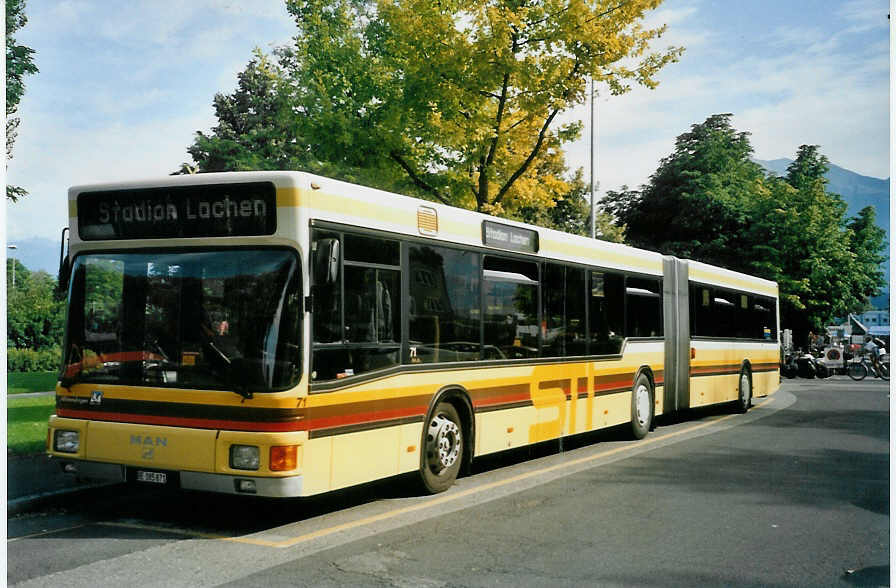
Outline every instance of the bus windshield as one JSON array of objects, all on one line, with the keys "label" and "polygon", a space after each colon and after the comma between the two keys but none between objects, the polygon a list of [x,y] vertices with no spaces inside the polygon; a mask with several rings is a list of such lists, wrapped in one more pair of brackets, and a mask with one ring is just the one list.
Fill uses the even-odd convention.
[{"label": "bus windshield", "polygon": [[298,383],[301,369],[301,282],[297,254],[285,249],[221,249],[180,251],[146,251],[79,255],[73,266],[63,378],[63,385],[82,382],[187,388],[232,390],[244,395],[288,389]]}]

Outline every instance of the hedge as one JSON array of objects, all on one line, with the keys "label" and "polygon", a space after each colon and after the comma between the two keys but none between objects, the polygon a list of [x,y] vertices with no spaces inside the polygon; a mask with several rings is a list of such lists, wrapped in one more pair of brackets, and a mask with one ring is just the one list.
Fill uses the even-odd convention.
[{"label": "hedge", "polygon": [[7,372],[28,372],[55,371],[59,369],[61,360],[61,349],[57,347],[40,350],[7,348]]}]

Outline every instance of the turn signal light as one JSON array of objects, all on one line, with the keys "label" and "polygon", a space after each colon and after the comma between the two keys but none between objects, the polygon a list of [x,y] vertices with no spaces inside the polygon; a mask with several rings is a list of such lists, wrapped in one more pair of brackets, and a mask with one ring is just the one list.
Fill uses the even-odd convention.
[{"label": "turn signal light", "polygon": [[270,467],[271,471],[285,471],[297,469],[297,445],[291,445],[289,446],[272,446],[270,449]]}]

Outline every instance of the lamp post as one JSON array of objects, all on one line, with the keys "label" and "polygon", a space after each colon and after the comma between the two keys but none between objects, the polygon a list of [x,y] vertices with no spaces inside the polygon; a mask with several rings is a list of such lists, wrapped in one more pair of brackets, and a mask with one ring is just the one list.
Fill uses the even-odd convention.
[{"label": "lamp post", "polygon": [[[12,288],[15,289],[15,275],[16,261],[14,257],[10,259],[12,259]],[[17,246],[13,244],[6,246],[10,250],[17,250]]]},{"label": "lamp post", "polygon": [[595,90],[594,79],[593,76],[591,80],[590,99],[591,113],[590,128],[590,223],[590,230],[592,239],[596,238],[595,217],[595,180],[594,176],[595,162],[595,139],[596,109],[595,99],[596,95]]}]

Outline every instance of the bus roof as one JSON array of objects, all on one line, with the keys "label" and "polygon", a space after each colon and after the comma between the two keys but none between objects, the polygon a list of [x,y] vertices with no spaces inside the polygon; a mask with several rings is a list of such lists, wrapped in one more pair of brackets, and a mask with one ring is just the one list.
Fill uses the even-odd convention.
[{"label": "bus roof", "polygon": [[[70,226],[77,227],[77,201],[79,193],[256,182],[271,182],[275,185],[277,208],[299,208],[301,216],[307,219],[361,227],[480,248],[535,254],[556,260],[660,276],[663,272],[663,254],[562,232],[429,201],[401,195],[299,171],[259,171],[255,172],[232,172],[169,176],[128,181],[79,185],[71,187],[68,194]],[[777,283],[699,262],[689,261],[689,277],[696,282],[777,296]],[[500,242],[489,237],[508,232],[510,241]],[[486,238],[486,224],[494,229]],[[77,230],[72,237],[77,242]],[[529,237],[534,237],[534,243],[529,243]]]}]

